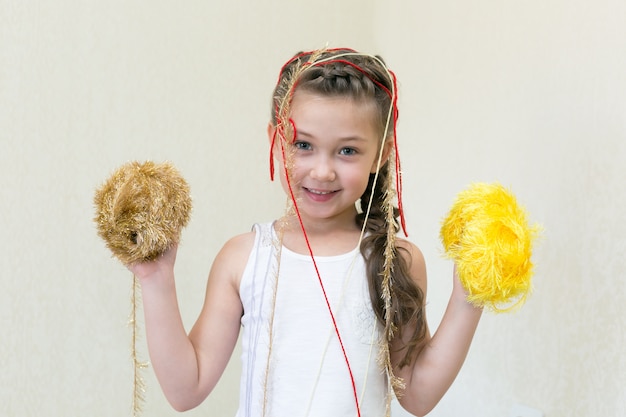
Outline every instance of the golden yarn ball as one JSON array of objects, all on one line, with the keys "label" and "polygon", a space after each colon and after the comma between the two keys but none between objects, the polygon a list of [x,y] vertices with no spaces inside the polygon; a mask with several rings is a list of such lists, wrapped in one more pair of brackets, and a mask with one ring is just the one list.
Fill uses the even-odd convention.
[{"label": "golden yarn ball", "polygon": [[188,184],[171,163],[156,163],[149,161],[142,163],[134,161],[121,166],[95,193],[94,201],[96,208],[95,220],[98,234],[117,258],[125,265],[152,260],[159,256],[174,244],[179,242],[182,228],[188,223],[192,206]]},{"label": "golden yarn ball", "polygon": [[468,295],[468,301],[477,306],[490,308],[494,312],[509,311],[522,305],[532,289],[533,264],[531,260],[533,242],[539,231],[539,226],[528,226],[526,210],[519,206],[514,195],[500,184],[476,183],[460,193],[442,224],[440,235],[447,256],[455,261],[459,278]]}]

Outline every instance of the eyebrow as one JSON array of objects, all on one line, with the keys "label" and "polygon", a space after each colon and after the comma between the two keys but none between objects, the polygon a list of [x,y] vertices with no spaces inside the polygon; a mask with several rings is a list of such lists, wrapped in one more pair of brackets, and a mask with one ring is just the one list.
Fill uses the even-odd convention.
[{"label": "eyebrow", "polygon": [[[361,142],[367,141],[368,140],[364,137],[358,136],[348,136],[344,137],[340,137],[339,140],[342,142],[350,142],[354,141]],[[314,135],[311,134],[305,131],[302,131],[298,129],[297,132],[296,138],[302,136],[309,138],[314,138]]]}]

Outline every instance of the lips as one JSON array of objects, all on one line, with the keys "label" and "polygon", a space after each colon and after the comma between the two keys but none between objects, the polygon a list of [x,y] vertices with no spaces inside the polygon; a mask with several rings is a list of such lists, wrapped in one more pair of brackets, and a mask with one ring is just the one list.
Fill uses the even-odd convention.
[{"label": "lips", "polygon": [[339,191],[337,190],[322,190],[303,187],[303,188],[307,194],[312,200],[320,202],[328,201],[330,199]]},{"label": "lips", "polygon": [[330,194],[335,192],[337,191],[326,191],[313,189],[305,188],[305,190],[311,193],[319,195],[325,195]]}]

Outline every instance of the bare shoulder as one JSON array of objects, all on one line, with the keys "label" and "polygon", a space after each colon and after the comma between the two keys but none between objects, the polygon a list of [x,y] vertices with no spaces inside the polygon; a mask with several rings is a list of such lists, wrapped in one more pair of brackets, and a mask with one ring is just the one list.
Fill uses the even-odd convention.
[{"label": "bare shoulder", "polygon": [[401,238],[396,238],[396,245],[399,250],[400,248],[400,253],[404,252],[404,256],[409,255],[406,260],[410,262],[413,261],[424,262],[424,258],[422,253],[420,249],[413,243],[408,240]]},{"label": "bare shoulder", "polygon": [[213,264],[211,275],[224,276],[229,276],[233,284],[237,287],[253,246],[255,238],[255,232],[251,231],[233,237],[225,243],[217,255]]},{"label": "bare shoulder", "polygon": [[244,257],[247,258],[253,246],[255,237],[255,231],[251,231],[233,237],[226,242],[218,254],[218,257],[224,257],[231,258],[229,257],[240,258]]},{"label": "bare shoulder", "polygon": [[421,250],[413,243],[405,239],[399,238],[396,241],[396,246],[398,249],[399,256],[403,256],[406,262],[412,278],[424,291],[426,287],[426,266],[425,259]]}]

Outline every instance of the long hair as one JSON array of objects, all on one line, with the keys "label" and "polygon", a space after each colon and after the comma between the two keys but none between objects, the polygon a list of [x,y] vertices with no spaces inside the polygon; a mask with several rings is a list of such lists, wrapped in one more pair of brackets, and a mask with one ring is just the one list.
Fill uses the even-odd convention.
[{"label": "long hair", "polygon": [[[395,241],[395,236],[399,230],[398,221],[399,212],[397,207],[391,205],[390,198],[394,193],[389,161],[382,161],[378,174],[371,174],[368,186],[361,198],[361,206],[369,208],[355,217],[357,227],[364,227],[366,232],[359,248],[366,262],[368,284],[373,309],[377,318],[385,328],[387,347],[393,336],[403,337],[402,331],[413,331],[404,348],[406,353],[398,366],[403,367],[410,363],[419,349],[426,334],[423,293],[410,276],[408,265],[410,261],[408,251],[399,251]],[[289,105],[295,91],[305,91],[324,96],[345,96],[359,102],[375,103],[378,112],[376,123],[382,139],[387,140],[394,134],[395,123],[388,123],[389,114],[397,115],[394,97],[390,92],[395,92],[394,81],[381,58],[358,53],[349,49],[329,49],[318,51],[298,53],[283,66],[273,95],[271,120],[277,128],[289,129]],[[385,283],[386,267],[390,274],[389,280]]]}]

